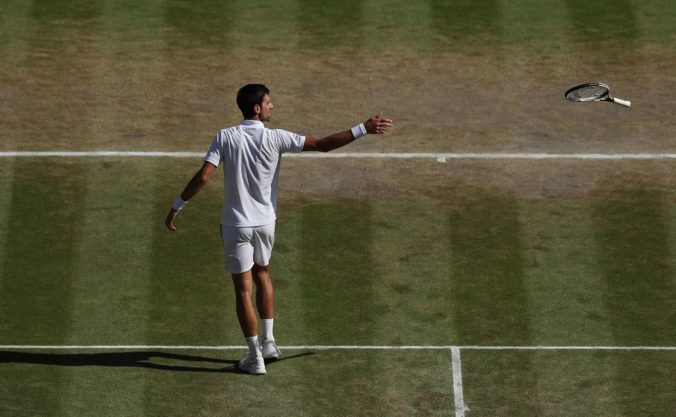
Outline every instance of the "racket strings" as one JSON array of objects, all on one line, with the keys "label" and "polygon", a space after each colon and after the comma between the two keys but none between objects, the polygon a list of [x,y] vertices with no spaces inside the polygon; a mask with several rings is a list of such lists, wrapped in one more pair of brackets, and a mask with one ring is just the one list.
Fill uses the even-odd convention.
[{"label": "racket strings", "polygon": [[576,101],[592,100],[601,97],[609,91],[606,87],[593,85],[595,86],[584,86],[569,92],[567,95],[567,99],[578,100]]}]

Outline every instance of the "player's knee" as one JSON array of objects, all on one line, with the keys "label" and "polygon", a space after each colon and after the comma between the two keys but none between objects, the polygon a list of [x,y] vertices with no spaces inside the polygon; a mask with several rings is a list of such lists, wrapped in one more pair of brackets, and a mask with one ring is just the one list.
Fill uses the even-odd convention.
[{"label": "player's knee", "polygon": [[268,266],[254,265],[252,271],[254,280],[257,285],[262,285],[270,283],[270,277],[269,270]]}]

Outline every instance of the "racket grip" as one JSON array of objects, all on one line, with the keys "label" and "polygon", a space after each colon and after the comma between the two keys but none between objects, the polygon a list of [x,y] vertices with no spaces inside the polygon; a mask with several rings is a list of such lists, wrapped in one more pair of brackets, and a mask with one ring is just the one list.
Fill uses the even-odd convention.
[{"label": "racket grip", "polygon": [[613,102],[614,102],[621,105],[626,107],[630,107],[631,106],[631,102],[629,101],[616,98],[613,98]]}]

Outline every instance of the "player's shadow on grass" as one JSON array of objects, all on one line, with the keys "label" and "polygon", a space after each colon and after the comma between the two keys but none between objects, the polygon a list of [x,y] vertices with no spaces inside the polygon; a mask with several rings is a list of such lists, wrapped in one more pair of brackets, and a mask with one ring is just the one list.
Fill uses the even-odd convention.
[{"label": "player's shadow on grass", "polygon": [[[242,373],[237,368],[237,360],[220,359],[153,351],[131,352],[78,353],[68,354],[22,352],[12,351],[0,351],[0,364],[11,363],[79,367],[89,366],[142,368],[167,371],[186,372],[231,373]],[[315,354],[311,352],[307,352],[274,360],[266,363],[272,363]],[[196,363],[210,364],[212,366],[197,366]]]}]

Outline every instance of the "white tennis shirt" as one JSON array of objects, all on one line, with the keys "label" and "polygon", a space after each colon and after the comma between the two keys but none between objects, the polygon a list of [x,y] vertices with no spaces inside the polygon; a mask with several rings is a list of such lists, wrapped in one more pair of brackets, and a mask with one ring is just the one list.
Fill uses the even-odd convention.
[{"label": "white tennis shirt", "polygon": [[306,137],[280,129],[267,129],[262,122],[253,120],[243,120],[239,125],[219,130],[203,160],[218,167],[223,162],[224,180],[224,200],[221,221],[221,225],[233,227],[253,227],[271,224],[276,220],[277,196],[277,187],[280,168],[281,156],[284,152],[301,152]]}]

